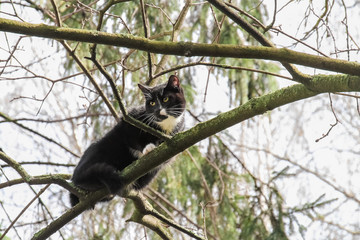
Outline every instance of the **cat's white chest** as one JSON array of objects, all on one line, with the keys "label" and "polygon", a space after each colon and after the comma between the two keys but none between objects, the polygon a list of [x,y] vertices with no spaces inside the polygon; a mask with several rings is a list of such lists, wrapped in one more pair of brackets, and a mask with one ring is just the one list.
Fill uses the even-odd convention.
[{"label": "cat's white chest", "polygon": [[169,115],[166,119],[160,122],[157,122],[157,123],[163,130],[164,131],[168,134],[172,132],[177,125],[181,120],[183,116],[181,116],[177,118],[174,117]]}]

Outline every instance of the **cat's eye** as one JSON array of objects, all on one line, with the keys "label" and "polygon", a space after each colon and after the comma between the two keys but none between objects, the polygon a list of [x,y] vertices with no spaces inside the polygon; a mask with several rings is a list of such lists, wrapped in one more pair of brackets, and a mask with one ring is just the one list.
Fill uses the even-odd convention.
[{"label": "cat's eye", "polygon": [[155,102],[154,101],[150,101],[149,103],[151,106],[155,106]]},{"label": "cat's eye", "polygon": [[169,101],[169,98],[168,97],[164,97],[163,99],[163,103],[164,101],[165,103]]}]

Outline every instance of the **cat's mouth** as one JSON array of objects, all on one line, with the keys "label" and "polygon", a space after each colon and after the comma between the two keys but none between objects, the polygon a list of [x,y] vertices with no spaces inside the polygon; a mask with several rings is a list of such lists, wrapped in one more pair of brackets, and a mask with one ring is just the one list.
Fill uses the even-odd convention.
[{"label": "cat's mouth", "polygon": [[168,114],[166,110],[164,109],[162,109],[158,112],[157,117],[160,121],[162,121],[168,118]]},{"label": "cat's mouth", "polygon": [[162,115],[160,114],[156,117],[161,121],[162,121],[168,118],[168,115]]}]

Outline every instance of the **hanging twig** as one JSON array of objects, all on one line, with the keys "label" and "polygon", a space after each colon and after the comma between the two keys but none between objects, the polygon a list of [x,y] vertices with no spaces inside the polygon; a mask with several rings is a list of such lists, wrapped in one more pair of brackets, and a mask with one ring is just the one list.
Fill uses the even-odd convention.
[{"label": "hanging twig", "polygon": [[[271,47],[275,47],[275,45],[269,40],[260,32],[250,24],[233,11],[224,3],[218,0],[208,0],[208,2],[209,2],[221,11],[239,25],[260,43],[264,46]],[[296,81],[297,81],[301,83],[306,83],[309,81],[310,77],[300,72],[297,68],[292,65],[288,63],[282,62],[282,64],[288,71],[292,76],[295,82]]]},{"label": "hanging twig", "polygon": [[330,124],[330,127],[328,131],[327,132],[327,133],[321,135],[323,136],[315,140],[315,142],[318,142],[328,136],[334,127],[339,123],[340,123],[339,119],[338,119],[336,114],[334,110],[331,96],[331,93],[328,93],[329,98],[330,102],[330,106],[333,114],[335,118],[335,122],[334,124]]},{"label": "hanging twig", "polygon": [[0,237],[0,240],[1,240],[5,237],[7,232],[11,229],[16,222],[21,216],[30,206],[35,200],[39,198],[39,196],[52,184],[48,184],[43,188],[38,192],[38,193],[24,208],[11,223],[8,227],[3,233]]},{"label": "hanging twig", "polygon": [[7,122],[11,122],[20,127],[42,138],[50,142],[55,144],[66,151],[67,152],[76,157],[80,157],[80,156],[72,151],[68,148],[59,143],[53,139],[42,134],[22,124],[15,121],[11,118],[3,113],[0,112],[0,117],[4,118]]},{"label": "hanging twig", "polygon": [[[142,17],[144,32],[144,36],[145,38],[149,38],[149,27],[150,29],[149,23],[148,21],[145,7],[144,2],[143,0],[140,0],[140,5]],[[147,52],[148,63],[149,79],[150,82],[153,77],[152,70],[152,57],[150,52]]]},{"label": "hanging twig", "polygon": [[114,81],[111,76],[106,70],[96,59],[96,54],[93,50],[91,58],[86,58],[92,60],[101,73],[103,74],[108,81],[112,89],[114,95],[119,104],[121,112],[122,112],[123,116],[122,116],[125,121],[159,138],[163,140],[167,140],[171,138],[167,135],[143,123],[129,115],[126,108],[125,107],[119,92]]}]

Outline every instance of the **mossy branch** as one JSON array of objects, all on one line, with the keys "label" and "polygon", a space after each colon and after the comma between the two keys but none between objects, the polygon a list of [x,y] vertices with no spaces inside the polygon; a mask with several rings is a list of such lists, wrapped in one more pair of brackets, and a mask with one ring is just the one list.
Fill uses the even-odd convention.
[{"label": "mossy branch", "polygon": [[[318,75],[311,79],[307,87],[301,84],[293,85],[253,99],[242,105],[232,110],[223,113],[205,122],[200,123],[188,130],[175,135],[171,140],[165,142],[155,149],[130,165],[119,174],[129,183],[144,175],[149,171],[165,162],[168,159],[196,143],[214,134],[241,122],[281,106],[300,100],[315,96],[321,93],[334,92],[343,92],[360,91],[360,77],[344,75]],[[107,189],[102,190],[88,194],[85,200],[81,202],[73,208],[68,210],[65,214],[48,225],[47,227],[36,234],[32,239],[45,239],[89,207],[94,204],[108,194]]]},{"label": "mossy branch", "polygon": [[198,142],[223,130],[241,122],[254,117],[265,113],[276,108],[296,101],[312,97],[321,93],[334,92],[339,92],[360,91],[360,77],[345,75],[317,75],[310,80],[307,86],[300,84],[293,85],[253,99],[242,105],[232,110],[223,113],[205,122],[200,123],[188,130],[175,135],[170,141],[166,141],[158,147],[129,166],[121,172],[121,176],[129,182],[132,182],[154,168],[160,165],[170,158],[183,151]]},{"label": "mossy branch", "polygon": [[6,154],[2,151],[0,149],[0,159],[2,160],[13,168],[22,178],[25,182],[28,182],[32,180],[32,178],[19,163]]},{"label": "mossy branch", "polygon": [[46,38],[77,41],[109,45],[130,48],[155,53],[190,57],[195,56],[225,57],[236,58],[241,58],[262,59],[278,61],[284,63],[288,63],[297,64],[314,68],[347,74],[360,76],[360,63],[323,57],[294,51],[283,48],[244,46],[225,44],[210,44],[186,42],[175,42],[157,41],[126,34],[115,34],[102,32],[98,31],[51,26],[43,24],[32,24],[8,19],[0,18],[0,31],[10,32]]}]

